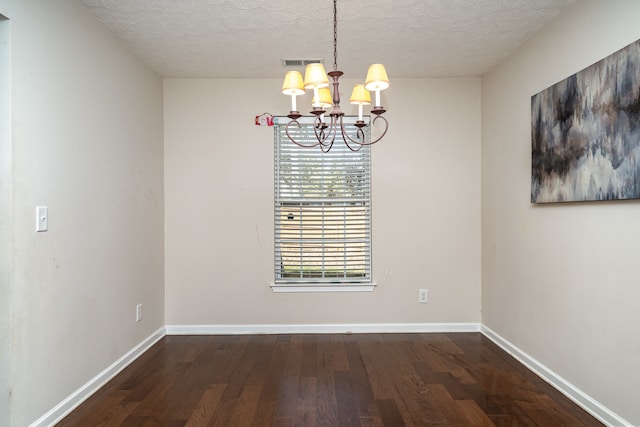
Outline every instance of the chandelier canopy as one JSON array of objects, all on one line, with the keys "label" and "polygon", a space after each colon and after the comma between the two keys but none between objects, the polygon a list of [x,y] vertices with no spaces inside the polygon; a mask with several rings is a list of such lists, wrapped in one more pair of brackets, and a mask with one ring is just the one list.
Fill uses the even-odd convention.
[{"label": "chandelier canopy", "polygon": [[[349,135],[344,123],[344,113],[340,107],[339,78],[343,75],[342,71],[337,70],[337,0],[333,0],[334,54],[333,71],[326,73],[323,63],[311,63],[306,66],[304,80],[300,71],[287,71],[282,88],[282,93],[291,96],[291,112],[286,116],[291,119],[286,126],[286,134],[291,141],[302,147],[311,147],[320,146],[323,152],[328,152],[339,135],[350,150],[356,151],[365,145],[371,145],[381,140],[386,134],[388,127],[388,122],[382,115],[386,110],[380,104],[380,91],[387,89],[389,85],[389,81],[384,65],[380,64],[374,64],[370,66],[364,84],[355,85],[349,102],[358,106],[358,118],[354,125],[357,129],[354,136]],[[290,126],[300,127],[298,120],[303,115],[297,110],[296,97],[305,93],[305,90],[313,90],[312,109],[310,113],[316,117],[314,121],[315,136],[317,141],[311,145],[303,144],[295,140],[289,133]],[[363,119],[363,106],[371,104],[370,90],[375,92],[375,103],[370,112],[375,116],[371,123],[381,120],[385,126],[377,139],[367,141],[362,129],[368,125]],[[324,119],[329,108],[329,120]],[[333,95],[329,88],[333,84]],[[329,78],[333,79],[331,84]]]}]

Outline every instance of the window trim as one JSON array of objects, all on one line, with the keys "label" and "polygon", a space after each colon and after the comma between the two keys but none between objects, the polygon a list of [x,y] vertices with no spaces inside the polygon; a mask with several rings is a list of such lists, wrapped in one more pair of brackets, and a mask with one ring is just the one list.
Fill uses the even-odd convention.
[{"label": "window trim", "polygon": [[338,292],[372,292],[378,284],[372,282],[370,283],[360,283],[347,285],[336,283],[335,284],[327,283],[320,284],[310,283],[302,285],[292,284],[281,284],[271,283],[270,287],[274,293],[315,293]]},{"label": "window trim", "polygon": [[[289,283],[275,282],[276,273],[275,271],[270,287],[274,293],[314,293],[337,292],[372,292],[377,285],[373,280],[372,255],[373,246],[372,241],[371,210],[372,201],[369,187],[368,206],[369,212],[368,222],[369,220],[369,245],[368,249],[369,263],[367,280],[358,282],[340,282],[322,281],[304,280],[298,283],[294,281]],[[274,185],[277,185],[277,169],[279,162],[278,158],[277,137],[277,127],[274,133],[274,153],[275,158],[274,173]],[[286,117],[274,117],[274,124],[282,126],[289,122],[290,119]],[[314,117],[304,117],[299,119],[300,123],[308,125],[313,123]],[[369,162],[368,166],[369,182],[369,186],[371,183],[371,154],[369,151]],[[349,123],[357,117],[345,116],[345,123]],[[335,144],[344,144],[337,136]],[[311,150],[320,150],[319,146],[308,149]],[[369,121],[370,117],[366,117],[364,121]],[[274,253],[274,260],[277,254]],[[274,225],[276,220],[274,217]]]}]

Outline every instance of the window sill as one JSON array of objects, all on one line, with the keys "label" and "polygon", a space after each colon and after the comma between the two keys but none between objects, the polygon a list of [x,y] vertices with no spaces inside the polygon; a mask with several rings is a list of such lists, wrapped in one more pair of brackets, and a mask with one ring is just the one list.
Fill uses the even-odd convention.
[{"label": "window sill", "polygon": [[271,284],[272,291],[275,293],[310,293],[315,292],[319,293],[334,292],[372,292],[377,284],[374,283],[364,283],[360,284],[312,284],[298,285],[276,284]]}]

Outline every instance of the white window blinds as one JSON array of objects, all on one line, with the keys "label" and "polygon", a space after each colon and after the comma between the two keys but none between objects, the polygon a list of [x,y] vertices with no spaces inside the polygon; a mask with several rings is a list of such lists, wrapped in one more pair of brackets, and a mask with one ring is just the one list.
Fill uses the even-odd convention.
[{"label": "white window blinds", "polygon": [[[330,151],[324,154],[319,147],[302,148],[290,141],[285,132],[286,122],[275,127],[275,284],[331,283],[362,283],[371,281],[371,200],[370,147],[365,146],[356,152],[351,151],[338,136]],[[298,141],[310,146],[315,140],[313,124],[309,123],[288,131]]]}]

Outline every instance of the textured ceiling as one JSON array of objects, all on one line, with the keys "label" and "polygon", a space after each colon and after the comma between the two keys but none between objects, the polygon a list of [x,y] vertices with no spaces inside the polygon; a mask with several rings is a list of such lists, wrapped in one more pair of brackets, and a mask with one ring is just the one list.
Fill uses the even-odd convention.
[{"label": "textured ceiling", "polygon": [[[82,0],[104,24],[122,38],[138,56],[164,77],[234,77],[239,78],[280,77],[284,74],[282,58],[324,58],[328,70],[333,68],[333,4],[330,0]],[[346,73],[345,77],[363,77],[369,64],[379,62],[385,64],[390,77],[480,76],[522,44],[527,38],[543,27],[574,0],[338,0],[338,68]]]}]

